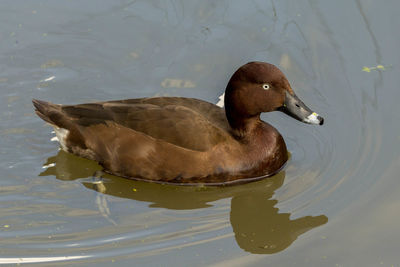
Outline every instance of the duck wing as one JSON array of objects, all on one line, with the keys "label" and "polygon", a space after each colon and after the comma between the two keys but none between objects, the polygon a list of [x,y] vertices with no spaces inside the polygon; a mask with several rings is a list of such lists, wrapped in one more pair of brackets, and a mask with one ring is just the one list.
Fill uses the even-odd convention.
[{"label": "duck wing", "polygon": [[170,97],[162,97],[158,98],[146,98],[122,100],[94,103],[74,105],[62,105],[60,112],[74,124],[80,127],[89,127],[98,124],[105,124],[109,121],[145,134],[156,139],[162,140],[180,147],[200,151],[205,151],[222,142],[230,138],[229,129],[229,125],[225,116],[224,109],[210,103],[200,100],[188,98]]}]

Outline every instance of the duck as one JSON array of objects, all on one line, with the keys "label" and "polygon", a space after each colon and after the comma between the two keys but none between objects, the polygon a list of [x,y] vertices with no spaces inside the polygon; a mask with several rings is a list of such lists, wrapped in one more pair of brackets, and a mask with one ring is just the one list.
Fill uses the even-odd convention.
[{"label": "duck", "polygon": [[53,127],[61,147],[65,151],[81,157],[96,161],[103,167],[104,172],[132,179],[161,183],[184,184],[228,184],[259,179],[273,175],[280,171],[288,160],[288,152],[284,139],[274,127],[261,119],[260,114],[264,112],[280,111],[302,122],[309,124],[320,125],[324,124],[324,119],[305,105],[295,93],[283,72],[273,64],[255,61],[246,64],[238,68],[231,77],[226,87],[224,99],[224,108],[199,99],[180,97],[154,97],[119,100],[71,105],[62,105],[35,99],[32,100],[37,115]]}]

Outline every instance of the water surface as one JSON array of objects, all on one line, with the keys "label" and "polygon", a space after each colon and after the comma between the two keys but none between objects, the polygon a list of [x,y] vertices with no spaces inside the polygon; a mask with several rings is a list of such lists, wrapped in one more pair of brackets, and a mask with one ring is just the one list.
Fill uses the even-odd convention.
[{"label": "water surface", "polygon": [[[276,1],[127,1],[19,1],[3,0],[0,4],[0,240],[0,264],[39,263],[43,266],[78,264],[86,266],[125,266],[129,265],[168,266],[301,266],[399,266],[400,260],[397,249],[400,238],[398,208],[400,204],[399,168],[400,159],[399,70],[400,20],[398,14],[400,3],[396,1]],[[290,161],[280,173],[268,179],[243,185],[226,187],[186,187],[145,183],[107,175],[101,181],[92,175],[101,168],[96,163],[59,151],[50,128],[34,114],[30,99],[35,98],[66,104],[161,95],[194,97],[216,103],[231,75],[240,65],[253,60],[267,61],[281,67],[296,92],[306,104],[324,117],[326,122],[322,127],[306,125],[279,113],[265,114],[261,117],[276,127],[284,137],[291,155]]]}]

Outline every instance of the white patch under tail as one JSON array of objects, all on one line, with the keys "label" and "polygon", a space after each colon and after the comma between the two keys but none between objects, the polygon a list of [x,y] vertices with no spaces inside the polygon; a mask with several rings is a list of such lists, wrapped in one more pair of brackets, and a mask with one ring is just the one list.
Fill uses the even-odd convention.
[{"label": "white patch under tail", "polygon": [[[66,139],[69,133],[69,130],[62,128],[54,127],[54,129],[56,136],[58,140],[57,140],[60,144],[61,148],[66,151],[68,151],[66,144]],[[52,139],[53,141],[53,138]]]}]

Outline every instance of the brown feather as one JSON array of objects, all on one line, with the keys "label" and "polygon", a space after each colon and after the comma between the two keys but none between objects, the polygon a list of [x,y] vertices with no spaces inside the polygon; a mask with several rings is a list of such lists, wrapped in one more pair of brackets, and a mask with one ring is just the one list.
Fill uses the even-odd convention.
[{"label": "brown feather", "polygon": [[[225,115],[224,110],[212,104],[199,100],[184,98],[147,98],[105,102],[67,106],[62,106],[62,113],[76,124],[82,127],[86,127],[111,121],[123,126],[184,148],[200,151],[204,151],[227,139],[232,138],[227,132],[229,128]],[[197,129],[203,129],[200,133]]]},{"label": "brown feather", "polygon": [[[38,116],[55,127],[67,130],[66,145],[62,148],[77,155],[98,161],[108,172],[130,178],[164,182],[185,183],[224,183],[273,174],[280,170],[288,158],[285,142],[277,130],[260,119],[260,113],[278,110],[284,105],[287,92],[294,94],[289,83],[281,71],[271,64],[259,62],[251,62],[238,69],[230,79],[225,92],[225,110],[213,104],[197,99],[173,97],[142,98],[73,105],[58,105],[36,99],[32,100]],[[263,84],[268,84],[269,88],[263,90]]]}]

